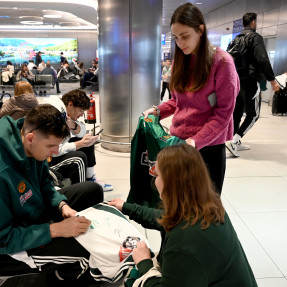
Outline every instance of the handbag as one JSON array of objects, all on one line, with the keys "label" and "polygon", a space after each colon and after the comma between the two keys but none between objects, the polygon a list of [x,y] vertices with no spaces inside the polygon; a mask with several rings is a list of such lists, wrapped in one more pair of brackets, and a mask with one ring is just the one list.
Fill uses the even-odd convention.
[{"label": "handbag", "polygon": [[155,177],[154,169],[157,155],[160,150],[168,146],[179,144],[186,142],[177,137],[171,136],[165,132],[162,126],[159,122],[159,118],[150,114],[146,120],[143,116],[140,117],[136,131],[131,142],[131,153],[130,176],[130,189],[127,202],[132,203],[136,203],[140,205],[145,205],[150,207],[157,208],[161,200],[160,199],[157,191],[152,181]]}]

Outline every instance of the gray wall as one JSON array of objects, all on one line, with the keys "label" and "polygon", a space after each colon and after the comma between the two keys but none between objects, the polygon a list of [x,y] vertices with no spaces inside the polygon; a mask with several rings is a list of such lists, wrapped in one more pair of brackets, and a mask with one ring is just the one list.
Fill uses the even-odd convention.
[{"label": "gray wall", "polygon": [[91,67],[92,63],[91,64],[92,59],[96,58],[96,55],[98,36],[97,32],[74,31],[70,32],[62,31],[51,31],[36,30],[32,31],[0,31],[0,37],[3,38],[78,38],[78,49],[79,61],[83,62],[85,68]]},{"label": "gray wall", "polygon": [[287,54],[286,50],[287,44],[287,1],[285,0],[258,0],[254,1],[246,0],[237,0],[231,2],[228,4],[205,15],[205,18],[209,32],[209,38],[214,45],[220,45],[220,36],[232,33],[233,23],[234,20],[241,19],[244,14],[248,12],[254,12],[258,14],[257,28],[257,32],[265,38],[276,37],[276,50],[274,62],[274,67],[273,67],[275,75],[283,74],[287,69]]}]

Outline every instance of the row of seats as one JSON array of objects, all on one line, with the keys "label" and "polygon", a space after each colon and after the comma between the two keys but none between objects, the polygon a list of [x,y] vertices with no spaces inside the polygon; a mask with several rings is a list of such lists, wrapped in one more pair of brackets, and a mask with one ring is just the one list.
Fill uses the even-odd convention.
[{"label": "row of seats", "polygon": [[[54,77],[51,75],[36,74],[35,77],[35,83],[33,86],[35,92],[37,95],[37,91],[35,90],[40,90],[41,93],[43,89],[44,94],[47,90],[53,89],[55,84]],[[13,85],[7,85],[3,83],[2,77],[0,77],[0,86],[2,90],[2,94],[8,94],[4,91],[6,90],[10,90],[10,89],[14,90],[14,86],[17,81],[16,80],[16,75],[13,75],[12,78]],[[41,81],[41,82],[45,82],[45,84],[38,84],[36,83]]]}]

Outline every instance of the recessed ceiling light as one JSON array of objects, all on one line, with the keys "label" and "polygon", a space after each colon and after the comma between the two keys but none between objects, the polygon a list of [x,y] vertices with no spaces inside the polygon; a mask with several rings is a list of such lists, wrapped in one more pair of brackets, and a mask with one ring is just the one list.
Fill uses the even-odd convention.
[{"label": "recessed ceiling light", "polygon": [[18,7],[14,7],[11,9],[18,9]]},{"label": "recessed ceiling light", "polygon": [[43,21],[22,21],[19,23],[23,24],[30,25],[39,25],[43,24]]},{"label": "recessed ceiling light", "polygon": [[42,21],[43,17],[37,16],[36,16],[19,16],[20,19],[41,19]]},{"label": "recessed ceiling light", "polygon": [[199,2],[194,3],[197,5],[201,5],[203,3]]},{"label": "recessed ceiling light", "polygon": [[59,11],[49,10],[43,10],[43,17],[48,18],[61,18],[61,14],[59,13],[57,12]]}]

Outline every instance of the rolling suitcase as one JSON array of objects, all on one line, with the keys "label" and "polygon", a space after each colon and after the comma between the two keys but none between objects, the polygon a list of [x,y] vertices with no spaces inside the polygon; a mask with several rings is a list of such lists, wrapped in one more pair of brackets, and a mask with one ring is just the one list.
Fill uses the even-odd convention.
[{"label": "rolling suitcase", "polygon": [[287,114],[287,96],[286,89],[282,90],[280,88],[280,92],[274,94],[272,104],[272,114],[275,115],[282,114],[280,115]]}]

